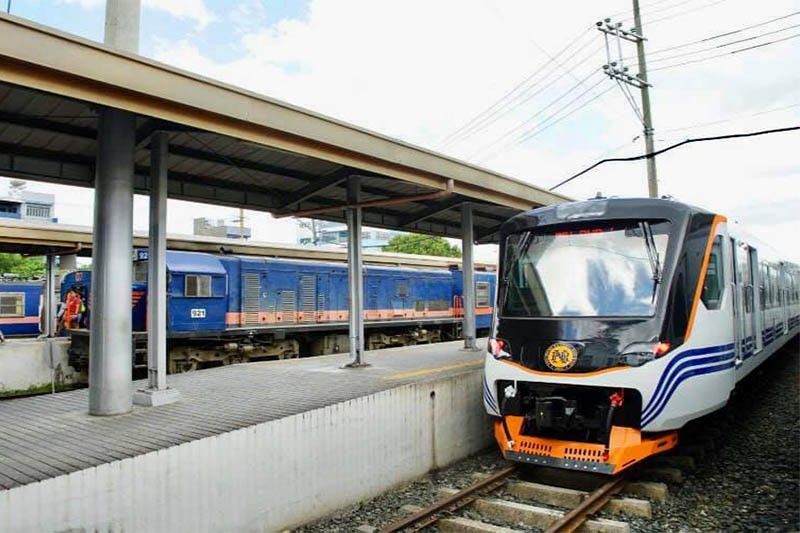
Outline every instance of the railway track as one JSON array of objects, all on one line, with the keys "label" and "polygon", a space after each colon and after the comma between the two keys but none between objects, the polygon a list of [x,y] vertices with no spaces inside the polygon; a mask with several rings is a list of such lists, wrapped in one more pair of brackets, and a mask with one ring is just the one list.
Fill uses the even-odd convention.
[{"label": "railway track", "polygon": [[[668,492],[666,483],[634,480],[633,476],[623,475],[604,480],[598,487],[594,477],[595,488],[588,490],[565,487],[560,481],[544,483],[524,481],[525,466],[514,465],[500,469],[491,475],[483,475],[472,484],[461,490],[446,488],[440,490],[440,499],[426,508],[404,508],[408,514],[380,530],[385,533],[422,531],[432,527],[443,532],[509,533],[534,529],[554,533],[567,533],[579,530],[609,533],[625,533],[632,529],[623,517],[628,516],[646,520],[652,517],[652,502],[664,502]],[[600,510],[620,516],[624,520],[594,517]],[[669,477],[669,467],[654,471],[657,477]],[[572,482],[581,473],[571,473]],[[564,478],[562,472],[553,479]]]}]

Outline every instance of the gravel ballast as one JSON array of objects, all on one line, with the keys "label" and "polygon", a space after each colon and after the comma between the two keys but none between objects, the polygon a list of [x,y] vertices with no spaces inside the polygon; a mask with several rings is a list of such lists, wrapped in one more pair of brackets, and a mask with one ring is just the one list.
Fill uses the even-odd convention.
[{"label": "gravel ballast", "polygon": [[[670,495],[666,502],[653,504],[653,519],[613,516],[606,517],[629,522],[632,531],[800,531],[800,381],[800,339],[795,338],[788,347],[776,354],[742,384],[728,406],[723,410],[703,419],[682,441],[693,449],[702,448],[695,471],[684,471],[685,482],[670,485]],[[301,533],[377,531],[403,515],[402,506],[426,506],[437,500],[440,487],[463,488],[474,482],[476,473],[491,473],[506,465],[498,451],[492,449],[435,472],[376,497],[294,530]]]}]

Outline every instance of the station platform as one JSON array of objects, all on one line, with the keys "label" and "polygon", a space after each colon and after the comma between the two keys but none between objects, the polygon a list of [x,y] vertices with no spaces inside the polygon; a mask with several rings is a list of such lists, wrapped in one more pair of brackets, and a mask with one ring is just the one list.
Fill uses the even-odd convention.
[{"label": "station platform", "polygon": [[[112,498],[124,499],[135,488],[119,486],[137,482],[140,467],[114,466],[146,455],[146,469],[163,495],[182,474],[176,471],[176,461],[185,463],[189,478],[183,481],[202,494],[204,482],[212,492],[247,481],[248,493],[268,480],[250,479],[253,475],[295,477],[281,489],[292,502],[315,501],[315,514],[331,511],[354,497],[363,497],[364,490],[343,490],[340,496],[326,498],[314,491],[328,492],[327,483],[299,483],[310,475],[304,468],[316,471],[332,466],[327,475],[358,479],[350,467],[359,459],[350,453],[382,446],[380,451],[369,451],[373,461],[385,463],[391,470],[370,490],[379,490],[476,451],[489,442],[489,426],[481,407],[482,364],[485,350],[465,351],[461,341],[366,352],[367,368],[342,368],[349,360],[347,354],[234,365],[169,376],[168,384],[181,392],[180,402],[158,407],[137,407],[129,414],[97,418],[87,414],[88,389],[0,402],[0,526],[12,530],[26,528],[45,530],[57,523],[25,521],[14,515],[28,506],[61,506],[61,516],[82,516],[58,527],[148,529],[155,523],[143,523],[123,506],[101,519],[83,517],[81,498],[98,499],[98,493],[121,492]],[[297,523],[299,518],[312,518],[301,504],[288,516],[261,516],[273,512],[256,501],[227,521],[171,523],[168,516],[157,526],[175,530],[188,523],[202,530],[211,523],[222,528],[269,530]],[[23,498],[6,494],[65,477],[82,487],[59,497],[66,501],[35,504],[32,500],[59,492],[38,488]],[[291,436],[274,433],[279,426],[269,426],[272,437],[254,438],[267,425],[292,417]],[[242,442],[227,447],[215,438],[245,430]],[[193,452],[170,458],[164,452],[198,443]],[[189,504],[172,496],[163,498],[163,506],[180,509]],[[283,461],[294,465],[290,473],[277,474]],[[196,469],[211,471],[220,470],[206,480]],[[418,386],[406,398],[400,390],[410,385]],[[263,502],[280,503],[263,496]],[[369,465],[378,474],[380,466]],[[221,465],[213,464],[221,456]]]},{"label": "station platform", "polygon": [[[407,383],[446,376],[481,367],[484,352],[463,351],[459,342],[397,348],[367,352],[368,367],[356,369],[342,368],[349,360],[349,356],[339,355],[240,364],[169,376],[168,383],[180,391],[181,401],[161,407],[135,407],[131,414],[107,417],[88,416],[88,389],[5,401],[0,407],[0,489],[6,489],[203,438],[316,409],[374,393]],[[146,381],[136,381],[134,386],[146,386]]]}]

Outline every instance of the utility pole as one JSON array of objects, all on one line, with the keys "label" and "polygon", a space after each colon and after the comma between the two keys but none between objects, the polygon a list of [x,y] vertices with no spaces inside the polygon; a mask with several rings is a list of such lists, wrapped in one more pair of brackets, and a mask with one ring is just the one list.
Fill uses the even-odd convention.
[{"label": "utility pole", "polygon": [[[634,28],[627,30],[622,29],[622,22],[612,23],[609,18],[597,23],[598,29],[605,34],[607,58],[608,62],[603,68],[606,74],[617,83],[642,124],[645,144],[648,186],[648,193],[651,198],[658,198],[658,186],[655,156],[651,156],[655,150],[654,143],[654,133],[649,92],[651,85],[648,81],[644,44],[645,40],[642,29],[639,0],[633,0]],[[621,44],[622,40],[636,43],[639,74],[635,75],[628,74],[628,68],[624,64]],[[641,94],[641,112],[637,105],[627,86],[633,86],[639,89]],[[616,38],[618,56],[616,60],[612,59],[609,36]]]}]

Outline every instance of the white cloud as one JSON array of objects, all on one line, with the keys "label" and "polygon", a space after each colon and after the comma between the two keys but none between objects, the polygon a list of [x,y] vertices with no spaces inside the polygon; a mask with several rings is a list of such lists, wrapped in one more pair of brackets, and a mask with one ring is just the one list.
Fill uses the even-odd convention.
[{"label": "white cloud", "polygon": [[[156,41],[156,59],[426,146],[435,146],[440,139],[505,93],[547,59],[540,47],[553,54],[606,14],[628,6],[628,2],[587,0],[546,4],[521,0],[500,3],[475,0],[311,0],[303,20],[284,20],[267,27],[247,23],[231,29],[231,39],[238,39],[245,53],[228,62],[213,61],[200,36],[185,36],[175,41]],[[800,123],[800,106],[753,117],[759,112],[800,103],[800,79],[794,66],[800,62],[797,40],[682,68],[651,72],[656,135],[659,147],[690,136],[743,131]],[[796,206],[800,204],[800,169],[796,157],[797,133],[753,139],[689,145],[658,158],[661,192],[757,226],[760,236],[800,258]],[[640,126],[617,88],[607,96],[525,144],[498,151],[483,164],[541,186],[551,186],[616,148],[612,156],[641,154]],[[660,66],[656,50],[778,17],[796,9],[796,0],[774,0],[754,7],[748,0],[731,0],[661,23],[649,25],[649,20],[683,11],[686,7],[655,6],[662,11],[651,17],[645,5],[645,27],[652,68]],[[598,50],[582,65],[495,125],[446,150],[465,158],[521,122],[575,84],[576,78],[606,62],[600,35],[591,30],[579,39],[596,42],[573,58],[564,61],[567,68],[598,46]],[[580,199],[601,191],[608,195],[639,196],[646,194],[644,163],[608,163],[561,190]],[[242,21],[250,16],[263,21],[259,6],[250,2],[234,5],[228,18]],[[732,117],[737,120],[681,131],[668,130]],[[773,216],[766,223],[761,206],[767,205]],[[763,29],[776,29],[792,22],[785,21]],[[97,0],[68,0],[90,4]]]},{"label": "white cloud", "polygon": [[[190,20],[195,22],[197,30],[201,30],[216,19],[215,15],[211,11],[207,6],[203,0],[142,0],[142,5],[146,8],[163,11],[178,19]],[[106,0],[60,0],[67,4],[76,4],[87,10],[105,6]]]}]

